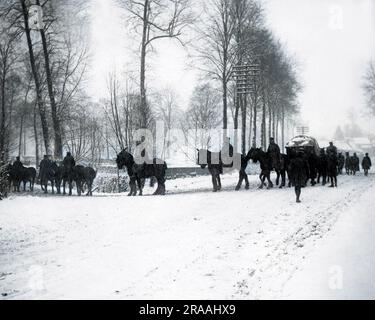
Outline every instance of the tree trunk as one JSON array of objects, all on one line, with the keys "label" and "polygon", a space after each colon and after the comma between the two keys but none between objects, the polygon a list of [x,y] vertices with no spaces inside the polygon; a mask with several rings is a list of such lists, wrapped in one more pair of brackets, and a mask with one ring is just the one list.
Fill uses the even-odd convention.
[{"label": "tree trunk", "polygon": [[246,152],[246,127],[247,114],[246,109],[247,111],[246,104],[246,96],[244,96],[241,102],[241,120],[242,124],[241,129],[241,150],[242,154],[245,154]]},{"label": "tree trunk", "polygon": [[36,167],[38,167],[39,163],[39,143],[37,127],[37,118],[36,105],[34,106],[33,117],[33,125],[34,133],[35,147],[35,151]]},{"label": "tree trunk", "polygon": [[249,129],[248,134],[249,132],[248,141],[248,149],[252,148],[251,147],[252,128],[253,124],[252,120],[253,118],[253,112],[252,105],[250,105],[249,112],[250,110],[249,119]]},{"label": "tree trunk", "polygon": [[22,7],[22,11],[24,20],[25,32],[26,35],[30,62],[33,76],[36,90],[36,97],[39,109],[40,116],[43,136],[46,154],[50,154],[50,144],[49,131],[46,114],[45,107],[43,102],[42,91],[39,77],[38,72],[36,66],[35,58],[33,48],[28,21],[28,10],[26,6],[26,0],[20,0]]},{"label": "tree trunk", "polygon": [[[60,120],[59,120],[57,108],[53,86],[53,81],[51,72],[49,55],[47,43],[46,36],[44,29],[40,29],[40,33],[42,41],[44,59],[45,61],[45,68],[47,84],[49,98],[50,100],[52,121],[53,125],[54,133],[54,155],[56,159],[61,159],[63,155],[62,136]],[[36,0],[36,4],[40,6],[40,1]]]},{"label": "tree trunk", "polygon": [[[226,71],[224,69],[223,75],[222,83],[223,91],[223,132],[223,136],[224,138],[227,137],[227,81],[226,76],[227,78]],[[224,64],[224,68],[225,69],[226,68],[226,64]],[[226,56],[225,54],[224,56]],[[225,61],[224,63],[226,63]],[[225,50],[224,51],[225,53]]]},{"label": "tree trunk", "polygon": [[268,111],[268,116],[269,120],[268,127],[268,134],[269,138],[272,137],[272,109],[269,98],[267,99]]},{"label": "tree trunk", "polygon": [[6,68],[4,65],[2,73],[1,86],[1,114],[0,133],[0,153],[1,155],[4,150],[5,152],[6,128],[6,118],[5,99],[5,84],[6,76],[5,72]]},{"label": "tree trunk", "polygon": [[237,90],[235,89],[236,90],[234,94],[233,105],[235,106],[235,110],[233,119],[234,131],[234,142],[233,147],[234,145],[234,149],[237,153],[238,139],[238,133],[239,125],[238,127],[239,121],[238,123],[239,113],[239,106],[238,101],[239,97],[237,94]]},{"label": "tree trunk", "polygon": [[283,103],[282,108],[282,120],[281,118],[282,124],[281,123],[282,127],[281,130],[282,140],[282,152],[284,152],[285,140],[285,108]]},{"label": "tree trunk", "polygon": [[252,147],[256,148],[257,138],[257,99],[256,94],[254,98],[253,111],[253,136]]},{"label": "tree trunk", "polygon": [[19,139],[18,152],[18,156],[21,156],[22,150],[22,146],[23,130],[24,118],[24,114],[21,115],[20,124]]},{"label": "tree trunk", "polygon": [[261,134],[261,138],[262,142],[261,144],[264,150],[266,150],[266,105],[265,98],[265,94],[263,91],[262,96],[262,117]]},{"label": "tree trunk", "polygon": [[139,124],[140,128],[147,128],[147,108],[146,85],[146,60],[147,38],[148,22],[148,18],[149,0],[145,0],[144,4],[143,21],[142,43],[141,44],[141,53],[140,76],[140,94],[141,98],[140,105],[140,122]]}]

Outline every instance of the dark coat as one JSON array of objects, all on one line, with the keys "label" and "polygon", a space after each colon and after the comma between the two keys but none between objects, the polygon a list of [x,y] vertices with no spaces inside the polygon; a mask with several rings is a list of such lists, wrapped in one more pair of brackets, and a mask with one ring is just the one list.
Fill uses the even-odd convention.
[{"label": "dark coat", "polygon": [[20,160],[16,160],[13,164],[13,168],[16,170],[24,168],[23,167],[23,165],[21,161]]},{"label": "dark coat", "polygon": [[301,157],[293,158],[290,162],[289,168],[290,180],[293,186],[301,187],[305,186],[309,176],[309,166],[306,160]]},{"label": "dark coat", "polygon": [[268,146],[267,152],[269,155],[271,159],[271,164],[272,168],[277,169],[279,169],[280,165],[280,155],[281,157],[280,147],[275,143],[270,143],[269,148]]},{"label": "dark coat", "polygon": [[73,156],[66,156],[63,160],[63,166],[64,166],[68,168],[73,168],[75,165],[76,164]]},{"label": "dark coat", "polygon": [[366,156],[365,156],[362,161],[362,168],[365,169],[370,169],[372,165],[370,157]]},{"label": "dark coat", "polygon": [[333,145],[328,147],[327,146],[326,153],[328,156],[331,155],[337,156],[337,150],[336,146]]},{"label": "dark coat", "polygon": [[356,156],[352,156],[352,165],[354,170],[356,171],[360,171],[360,161],[358,157]]}]

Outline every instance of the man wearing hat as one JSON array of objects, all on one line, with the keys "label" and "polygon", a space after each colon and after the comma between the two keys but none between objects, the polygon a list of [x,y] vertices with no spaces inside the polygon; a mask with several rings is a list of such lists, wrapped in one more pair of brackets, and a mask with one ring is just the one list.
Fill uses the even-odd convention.
[{"label": "man wearing hat", "polygon": [[333,142],[329,142],[329,145],[326,150],[327,155],[330,156],[337,158],[337,148],[338,147],[334,146]]},{"label": "man wearing hat", "polygon": [[281,154],[280,149],[280,148],[275,142],[274,138],[272,137],[271,136],[269,146],[267,150],[267,152],[270,156],[272,160],[272,168],[275,169],[279,167]]},{"label": "man wearing hat", "polygon": [[63,162],[64,167],[72,169],[75,165],[76,164],[75,161],[74,157],[72,156],[70,152],[67,152],[66,156],[64,157]]},{"label": "man wearing hat", "polygon": [[18,155],[16,158],[16,161],[14,161],[13,166],[13,168],[17,170],[18,169],[22,169],[23,167],[23,165],[21,161],[20,162],[20,158]]},{"label": "man wearing hat", "polygon": [[362,161],[362,167],[364,171],[366,177],[367,175],[368,177],[368,172],[370,169],[372,165],[371,160],[368,153],[366,153],[365,156]]}]

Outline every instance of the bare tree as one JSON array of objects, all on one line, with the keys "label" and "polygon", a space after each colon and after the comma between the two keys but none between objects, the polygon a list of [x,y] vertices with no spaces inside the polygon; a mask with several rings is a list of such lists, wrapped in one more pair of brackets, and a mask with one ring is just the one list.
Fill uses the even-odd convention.
[{"label": "bare tree", "polygon": [[203,9],[205,13],[202,17],[201,22],[201,27],[197,30],[202,36],[197,48],[199,56],[202,59],[204,67],[200,68],[212,79],[217,80],[221,83],[222,93],[222,124],[225,136],[228,125],[228,84],[231,79],[231,72],[236,59],[235,49],[235,20],[233,14],[233,5],[232,0],[209,0]]},{"label": "bare tree", "polygon": [[367,104],[369,109],[374,116],[375,114],[375,62],[373,61],[368,64],[368,65],[366,73],[364,78],[364,82],[363,86],[367,100]]},{"label": "bare tree", "polygon": [[175,39],[183,44],[182,37],[183,31],[187,28],[192,21],[192,17],[190,9],[191,5],[190,0],[118,0],[126,9],[130,13],[131,19],[135,29],[138,33],[140,37],[140,107],[140,114],[141,116],[139,126],[145,129],[149,124],[149,108],[146,93],[146,61],[147,55],[152,46],[155,41],[166,38]]},{"label": "bare tree", "polygon": [[[209,130],[218,128],[221,121],[220,112],[218,105],[220,100],[220,96],[217,91],[208,83],[204,83],[196,86],[192,95],[190,102],[190,106],[186,112],[185,119],[185,124],[183,128],[185,132],[193,129],[194,133],[194,137],[187,137],[188,139],[194,138],[195,146],[199,146],[205,148],[210,148],[212,142]],[[200,132],[201,136],[197,136]]]},{"label": "bare tree", "polygon": [[167,151],[166,157],[170,157],[170,145],[167,145],[167,141],[170,141],[170,131],[180,120],[182,116],[182,112],[179,107],[177,94],[173,90],[172,88],[168,87],[157,94],[155,100],[155,119],[163,122],[164,126],[164,130],[167,131],[167,135],[164,135],[163,148],[163,156],[166,149]]},{"label": "bare tree", "polygon": [[8,128],[9,130],[9,119],[7,119],[8,115],[7,100],[7,92],[6,87],[13,68],[15,64],[17,59],[16,50],[16,43],[19,37],[19,33],[14,30],[13,28],[9,28],[5,23],[1,23],[0,26],[0,94],[1,103],[0,126],[0,150],[1,154],[6,151],[7,140],[10,134]]},{"label": "bare tree", "polygon": [[37,68],[33,45],[31,38],[31,32],[28,19],[29,19],[28,9],[25,0],[19,0],[21,4],[23,20],[27,43],[29,54],[29,58],[35,85],[36,95],[36,99],[38,104],[41,121],[44,143],[45,149],[47,154],[50,154],[51,149],[50,146],[50,138],[49,127],[47,121],[45,105],[43,100],[42,87],[39,74]]}]

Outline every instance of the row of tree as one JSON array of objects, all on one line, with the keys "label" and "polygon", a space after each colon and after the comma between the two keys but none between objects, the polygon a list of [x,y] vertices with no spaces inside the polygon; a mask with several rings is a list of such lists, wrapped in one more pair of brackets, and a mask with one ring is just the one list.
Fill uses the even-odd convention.
[{"label": "row of tree", "polygon": [[[125,8],[134,31],[133,37],[140,46],[139,57],[140,61],[139,92],[133,90],[130,95],[127,87],[123,107],[125,115],[123,121],[119,118],[113,91],[119,92],[117,85],[111,85],[112,91],[107,105],[111,106],[109,114],[114,127],[119,144],[131,144],[128,126],[134,128],[128,114],[129,106],[140,105],[139,112],[135,112],[138,124],[142,127],[152,127],[152,121],[159,119],[164,121],[168,130],[171,124],[179,123],[185,133],[192,129],[199,130],[209,130],[222,127],[224,136],[229,135],[227,131],[230,125],[235,130],[240,128],[241,136],[233,139],[240,139],[242,152],[251,146],[260,145],[265,149],[271,135],[284,145],[286,123],[292,121],[298,112],[297,98],[300,87],[296,73],[296,66],[283,47],[264,24],[264,14],[258,1],[250,0],[211,0],[195,6],[197,14],[193,11],[192,0],[162,0],[126,1],[118,0],[119,5]],[[146,71],[147,59],[154,43],[166,38],[174,40],[189,48],[196,63],[203,76],[203,80],[196,87],[191,97],[189,105],[183,113],[178,106],[176,95],[170,90],[156,95],[146,90]],[[255,65],[259,68],[259,75],[250,79],[251,90],[249,94],[238,94],[234,70],[237,65]],[[199,147],[210,147],[210,135],[201,138],[193,137]],[[122,134],[120,128],[124,128]]]},{"label": "row of tree", "polygon": [[[37,159],[40,153],[53,154],[57,158],[61,158],[64,146],[68,143],[66,131],[80,115],[85,100],[82,83],[87,63],[87,51],[85,43],[86,24],[81,22],[85,19],[85,1],[67,0],[37,0],[33,2],[28,0],[5,0],[0,2],[0,83],[1,89],[0,150],[5,157],[21,148],[23,137],[32,127]],[[34,28],[32,17],[31,5],[39,5],[43,10],[43,21],[34,20],[40,27]]]},{"label": "row of tree", "polygon": [[[70,150],[79,158],[84,158],[91,162],[110,157],[123,147],[133,148],[135,144],[133,135],[136,129],[143,128],[156,129],[155,122],[162,119],[166,131],[178,126],[187,135],[195,131],[194,147],[211,147],[210,136],[198,136],[200,130],[222,129],[224,136],[230,135],[229,128],[240,129],[241,136],[234,135],[244,153],[248,147],[259,145],[266,149],[269,138],[273,136],[284,145],[286,125],[292,122],[298,110],[297,97],[300,87],[296,73],[296,66],[281,44],[266,26],[261,5],[255,0],[212,0],[196,3],[191,0],[116,0],[119,7],[124,11],[130,36],[140,46],[137,53],[139,73],[135,76],[128,73],[124,76],[115,72],[109,73],[107,81],[108,95],[98,102],[91,101],[85,92],[85,73],[89,62],[86,44],[86,35],[89,24],[86,20],[86,1],[66,0],[3,0],[0,5],[0,57],[1,61],[0,80],[1,111],[0,126],[0,150],[9,153],[21,153],[21,147],[30,136],[34,141],[36,159],[42,151],[60,159],[64,149]],[[156,92],[147,80],[148,60],[155,48],[155,44],[161,41],[175,41],[188,49],[196,67],[201,71],[201,79],[194,89],[188,106],[183,106],[173,89],[169,88]],[[239,94],[234,71],[237,65],[256,65],[259,72],[249,80],[249,94]],[[29,24],[29,9],[32,4],[41,5],[44,13],[43,27],[35,31]],[[171,142],[165,137],[163,150],[167,150]]]}]

